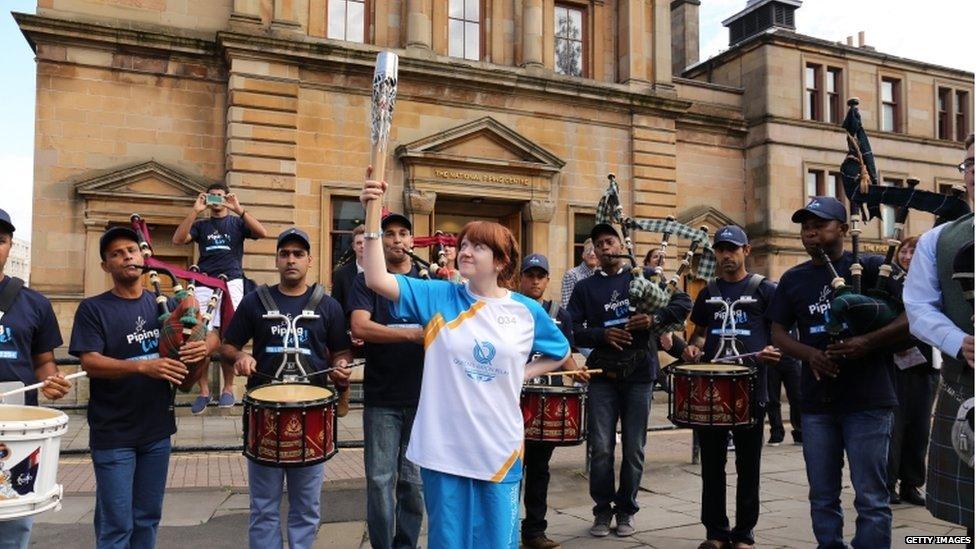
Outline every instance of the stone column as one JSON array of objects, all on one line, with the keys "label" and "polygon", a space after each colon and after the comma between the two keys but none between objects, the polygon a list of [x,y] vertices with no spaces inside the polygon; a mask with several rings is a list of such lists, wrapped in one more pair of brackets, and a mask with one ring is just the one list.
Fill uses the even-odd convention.
[{"label": "stone column", "polygon": [[259,0],[234,0],[233,5],[233,9],[230,18],[231,24],[240,23],[252,25],[261,25]]},{"label": "stone column", "polygon": [[627,84],[648,83],[647,59],[645,50],[646,16],[646,6],[647,0],[620,0],[618,11],[618,19],[617,23],[619,48],[618,59],[619,77],[621,82]]},{"label": "stone column", "polygon": [[301,27],[296,13],[294,0],[274,0],[274,12],[272,23],[272,27],[277,30],[294,31],[300,30]]},{"label": "stone column", "polygon": [[543,0],[523,0],[522,27],[522,66],[528,68],[543,69]]},{"label": "stone column", "polygon": [[[405,189],[403,198],[405,213],[411,217],[411,221],[413,225],[413,234],[418,235],[428,235],[432,234],[431,215],[434,210],[437,196],[436,192],[416,189]],[[429,259],[430,248],[416,250],[417,254],[424,258]]]},{"label": "stone column", "polygon": [[102,293],[111,287],[108,276],[101,268],[100,257],[98,253],[100,237],[108,227],[109,219],[100,217],[86,217],[83,221],[85,228],[85,259],[83,291],[86,296]]},{"label": "stone column", "polygon": [[652,27],[651,32],[653,56],[651,70],[655,88],[673,89],[672,68],[672,55],[670,34],[671,26],[670,0],[653,0],[652,8]]},{"label": "stone column", "polygon": [[525,239],[527,249],[525,255],[529,253],[543,253],[548,255],[549,243],[549,227],[555,211],[555,204],[550,200],[532,200],[526,203],[523,207],[522,215],[525,222],[527,233]]},{"label": "stone column", "polygon": [[432,30],[432,11],[431,0],[407,0],[407,35],[406,48],[420,53],[431,54]]}]

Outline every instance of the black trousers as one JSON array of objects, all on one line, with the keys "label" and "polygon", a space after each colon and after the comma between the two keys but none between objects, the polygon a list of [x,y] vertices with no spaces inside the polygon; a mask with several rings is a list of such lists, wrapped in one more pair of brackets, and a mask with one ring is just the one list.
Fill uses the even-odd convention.
[{"label": "black trousers", "polygon": [[782,416],[781,402],[782,386],[785,385],[787,397],[790,405],[790,421],[794,439],[801,435],[800,418],[800,363],[791,359],[785,358],[776,365],[767,367],[768,400],[766,408],[770,426],[770,438],[781,438],[785,436],[785,431]]},{"label": "black trousers", "polygon": [[931,416],[935,393],[938,387],[938,372],[924,364],[903,370],[897,369],[893,375],[899,404],[895,410],[893,427],[888,458],[888,484],[890,489],[894,489],[896,482],[900,480],[903,487],[920,487],[925,483],[926,471],[926,455],[930,432]]},{"label": "black trousers", "polygon": [[735,448],[735,461],[737,477],[736,496],[736,525],[731,529],[726,510],[726,476],[727,450],[729,429],[712,428],[696,430],[700,443],[702,482],[702,497],[701,520],[707,531],[707,539],[754,544],[753,530],[758,521],[760,506],[759,488],[761,451],[763,446],[763,425],[761,421],[754,427],[731,429]]},{"label": "black trousers", "polygon": [[547,496],[550,477],[549,463],[555,448],[553,444],[534,442],[525,442],[523,471],[525,517],[522,521],[521,532],[523,539],[530,539],[544,534],[547,527],[547,522],[545,518],[547,510]]}]

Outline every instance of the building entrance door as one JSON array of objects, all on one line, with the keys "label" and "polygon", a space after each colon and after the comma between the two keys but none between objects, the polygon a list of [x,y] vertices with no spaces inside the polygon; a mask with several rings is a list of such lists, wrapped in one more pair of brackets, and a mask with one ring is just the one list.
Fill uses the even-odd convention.
[{"label": "building entrance door", "polygon": [[520,246],[523,247],[522,236],[522,225],[521,212],[523,203],[515,201],[492,200],[476,198],[456,199],[438,196],[433,217],[433,226],[435,230],[456,234],[469,222],[478,220],[491,221],[504,225],[512,232]]}]

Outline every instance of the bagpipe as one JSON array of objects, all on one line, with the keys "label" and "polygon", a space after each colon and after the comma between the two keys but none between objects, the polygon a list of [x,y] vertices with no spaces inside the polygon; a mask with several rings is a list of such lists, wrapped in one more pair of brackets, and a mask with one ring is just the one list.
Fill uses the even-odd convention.
[{"label": "bagpipe", "polygon": [[[596,223],[619,224],[627,253],[621,257],[629,260],[633,276],[628,289],[632,312],[638,313],[653,314],[665,308],[676,290],[682,277],[690,272],[694,256],[701,249],[697,269],[697,277],[708,279],[714,275],[716,261],[706,227],[695,229],[679,222],[672,216],[662,219],[638,219],[625,216],[619,196],[619,186],[613,173],[607,175],[609,181],[608,188],[597,206]],[[662,233],[661,258],[649,278],[645,275],[643,266],[638,263],[633,240],[630,233],[634,230]],[[691,241],[678,268],[669,279],[665,277],[664,264],[672,236],[677,236]],[[674,331],[684,331],[684,322],[667,325],[653,325],[652,332],[658,335]]]},{"label": "bagpipe", "polygon": [[[215,314],[220,306],[222,328],[228,326],[233,313],[233,306],[224,275],[215,278],[199,272],[195,264],[187,271],[154,258],[147,224],[139,214],[132,214],[130,219],[139,241],[140,251],[144,259],[143,270],[148,274],[150,284],[155,295],[160,324],[159,353],[161,357],[180,360],[179,350],[185,343],[205,340]],[[177,388],[187,393],[206,372],[209,361],[207,357],[197,363],[185,365],[189,372]],[[206,308],[202,310],[194,292],[197,282],[214,289]],[[178,302],[173,309],[169,310],[169,298],[163,294],[160,273],[171,279],[173,296]],[[184,288],[181,279],[188,282]]]},{"label": "bagpipe", "polygon": [[[928,212],[937,216],[937,223],[954,220],[970,211],[968,204],[957,193],[943,194],[918,189],[919,180],[909,179],[906,187],[883,186],[878,184],[878,175],[870,143],[861,121],[858,98],[851,98],[847,103],[849,108],[842,125],[846,133],[848,153],[840,168],[845,192],[849,202],[849,220],[853,261],[850,285],[838,274],[825,250],[816,251],[831,273],[833,293],[826,320],[827,331],[836,337],[845,331],[853,335],[861,335],[882,328],[897,318],[904,309],[900,296],[890,288],[896,250],[900,246],[906,220],[910,209]],[[874,288],[862,289],[863,268],[860,258],[860,239],[862,218],[865,222],[881,217],[881,205],[896,207],[893,233],[887,236],[888,247]]]},{"label": "bagpipe", "polygon": [[[449,265],[445,248],[449,246],[456,246],[456,237],[437,230],[433,236],[413,237],[413,249],[403,248],[404,252],[417,267],[420,277],[426,279],[434,278],[456,282],[460,281],[460,277],[453,265]],[[423,259],[412,250],[417,248],[433,248],[430,261]]]}]

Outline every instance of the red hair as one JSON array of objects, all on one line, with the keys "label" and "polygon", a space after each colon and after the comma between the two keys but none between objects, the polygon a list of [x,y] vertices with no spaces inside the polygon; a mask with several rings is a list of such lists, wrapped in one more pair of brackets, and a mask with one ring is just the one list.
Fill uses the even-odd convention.
[{"label": "red hair", "polygon": [[492,250],[494,261],[504,266],[498,275],[498,285],[510,289],[514,288],[515,281],[520,253],[518,244],[512,232],[504,226],[497,223],[486,221],[473,221],[466,224],[457,237],[458,248],[465,238],[472,244],[482,244]]}]

